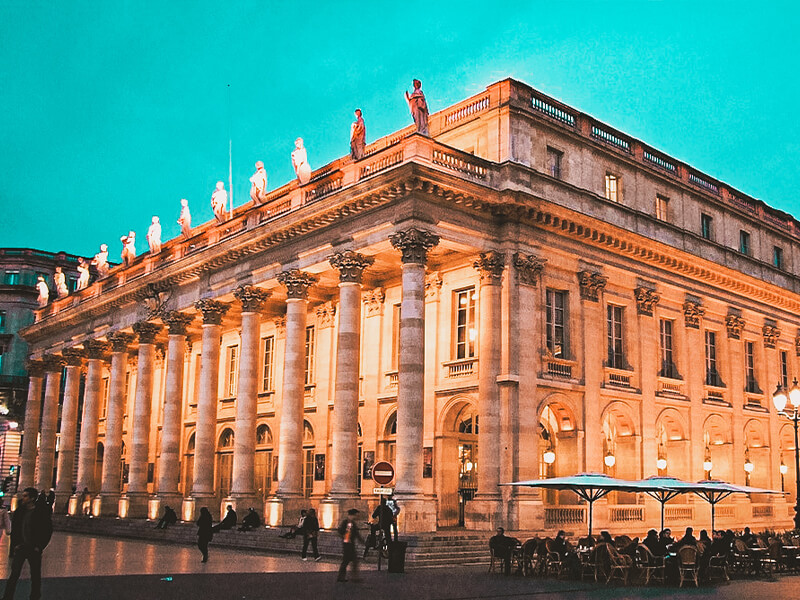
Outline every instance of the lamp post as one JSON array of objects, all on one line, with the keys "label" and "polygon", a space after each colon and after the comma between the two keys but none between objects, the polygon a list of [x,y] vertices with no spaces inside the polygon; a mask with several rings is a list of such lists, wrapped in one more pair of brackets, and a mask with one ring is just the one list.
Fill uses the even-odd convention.
[{"label": "lamp post", "polygon": [[[800,423],[800,387],[795,377],[792,386],[788,391],[779,384],[776,390],[773,394],[773,403],[779,415],[783,416],[793,423],[794,431],[794,449],[796,486],[795,491],[796,495],[795,514],[794,519],[795,529],[800,529],[800,454],[798,450],[798,426]],[[791,410],[787,411],[787,403],[791,405]]]}]

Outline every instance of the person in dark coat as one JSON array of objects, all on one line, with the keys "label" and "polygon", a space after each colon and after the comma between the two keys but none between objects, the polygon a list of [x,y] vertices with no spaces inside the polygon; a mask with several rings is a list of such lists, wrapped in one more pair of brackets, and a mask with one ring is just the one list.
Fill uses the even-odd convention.
[{"label": "person in dark coat", "polygon": [[674,544],[674,550],[676,551],[684,546],[697,546],[697,539],[693,536],[693,527],[687,527],[685,531],[685,535],[679,540]]},{"label": "person in dark coat", "polygon": [[256,529],[261,526],[261,520],[254,508],[249,508],[248,512],[242,520],[241,525],[238,529],[240,531],[247,531],[251,530]]},{"label": "person in dark coat", "polygon": [[315,562],[321,558],[318,549],[318,536],[320,528],[319,522],[316,513],[315,509],[311,508],[308,510],[303,529],[303,545],[301,555],[303,561],[307,560],[307,550],[310,542]]},{"label": "person in dark coat", "polygon": [[658,532],[654,529],[649,530],[643,543],[651,552],[655,557],[662,557],[666,555],[667,551],[666,545],[663,542],[659,537]]},{"label": "person in dark coat", "polygon": [[197,545],[203,556],[202,562],[207,562],[208,558],[208,544],[213,538],[212,515],[206,507],[202,507],[200,510],[200,515],[196,522],[198,529],[198,540]]},{"label": "person in dark coat", "polygon": [[25,561],[28,560],[31,576],[31,590],[30,599],[39,600],[41,596],[41,579],[42,553],[52,537],[52,510],[45,500],[37,501],[38,491],[34,488],[26,488],[21,495],[19,508],[14,512],[12,520],[11,545],[13,549],[13,558],[10,576],[6,584],[3,600],[13,600],[17,583]]},{"label": "person in dark coat", "polygon": [[356,551],[356,542],[362,539],[360,533],[356,520],[360,510],[352,508],[348,510],[347,517],[340,524],[337,530],[342,537],[342,544],[343,552],[342,561],[339,568],[337,581],[342,582],[347,581],[346,576],[347,565],[352,563],[352,573],[354,581],[360,581],[358,570],[358,559]]},{"label": "person in dark coat", "polygon": [[228,505],[225,516],[221,522],[214,527],[214,531],[227,530],[233,529],[236,526],[238,518],[237,519],[237,514],[233,508],[232,505]]},{"label": "person in dark coat", "polygon": [[164,510],[164,514],[158,522],[155,528],[162,529],[166,529],[170,525],[174,525],[177,521],[177,515],[173,509],[169,506],[165,504]]},{"label": "person in dark coat", "polygon": [[496,534],[489,539],[489,546],[495,557],[499,559],[502,563],[503,568],[505,575],[510,575],[513,552],[516,540],[505,535],[505,531],[503,527],[497,527]]},{"label": "person in dark coat", "polygon": [[377,528],[383,531],[387,545],[392,538],[392,526],[394,519],[394,515],[387,503],[386,496],[381,496],[380,502],[372,514],[372,518],[376,520]]},{"label": "person in dark coat", "polygon": [[54,508],[56,497],[55,491],[52,487],[46,497],[47,504],[51,507],[51,510],[54,510]]}]

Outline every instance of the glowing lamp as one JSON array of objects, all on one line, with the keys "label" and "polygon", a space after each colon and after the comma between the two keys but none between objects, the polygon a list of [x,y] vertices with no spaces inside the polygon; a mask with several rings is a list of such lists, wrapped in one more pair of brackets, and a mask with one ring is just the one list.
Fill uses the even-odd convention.
[{"label": "glowing lamp", "polygon": [[795,378],[792,386],[789,392],[789,400],[793,407],[796,408],[800,407],[800,387],[796,378]]},{"label": "glowing lamp", "polygon": [[713,464],[710,458],[707,458],[703,463],[703,467],[705,471],[709,472],[712,470]]},{"label": "glowing lamp", "polygon": [[748,460],[746,460],[744,464],[744,470],[749,474],[750,474],[754,471],[754,467],[753,463]]},{"label": "glowing lamp", "polygon": [[544,462],[549,465],[554,463],[556,458],[555,454],[552,450],[548,450],[544,452],[543,457]]},{"label": "glowing lamp", "polygon": [[786,392],[782,386],[778,385],[773,395],[773,403],[776,409],[779,413],[784,411],[788,400]]},{"label": "glowing lamp", "polygon": [[788,472],[788,466],[782,462],[781,463],[779,469],[780,469],[780,473],[785,476]]},{"label": "glowing lamp", "polygon": [[660,470],[665,470],[667,467],[667,460],[664,458],[658,458],[657,461],[657,468]]},{"label": "glowing lamp", "polygon": [[615,457],[610,451],[604,458],[604,462],[606,466],[610,468],[614,466],[616,461]]}]

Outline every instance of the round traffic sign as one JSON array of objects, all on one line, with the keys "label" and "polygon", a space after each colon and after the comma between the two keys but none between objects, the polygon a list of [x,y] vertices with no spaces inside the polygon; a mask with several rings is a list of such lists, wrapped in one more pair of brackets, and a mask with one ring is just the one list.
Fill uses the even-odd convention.
[{"label": "round traffic sign", "polygon": [[383,485],[387,485],[394,479],[395,471],[393,465],[386,461],[380,461],[373,465],[372,474],[372,478],[374,482]]}]

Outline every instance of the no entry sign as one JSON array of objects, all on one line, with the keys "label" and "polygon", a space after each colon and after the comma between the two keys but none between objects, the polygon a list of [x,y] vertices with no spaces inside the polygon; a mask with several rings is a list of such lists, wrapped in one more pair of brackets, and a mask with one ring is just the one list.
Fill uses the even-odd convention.
[{"label": "no entry sign", "polygon": [[390,483],[394,479],[395,471],[393,465],[386,461],[380,461],[373,466],[372,473],[372,478],[374,482],[382,486]]}]

